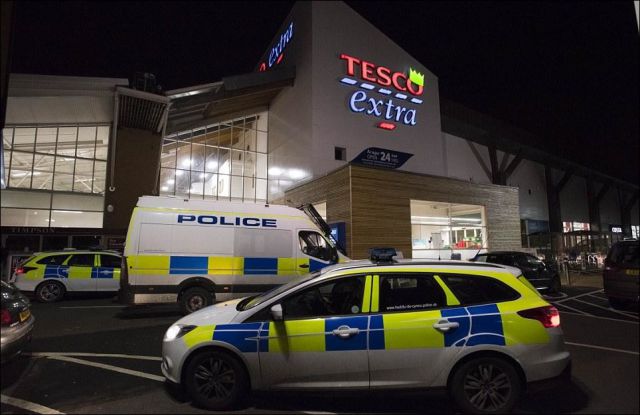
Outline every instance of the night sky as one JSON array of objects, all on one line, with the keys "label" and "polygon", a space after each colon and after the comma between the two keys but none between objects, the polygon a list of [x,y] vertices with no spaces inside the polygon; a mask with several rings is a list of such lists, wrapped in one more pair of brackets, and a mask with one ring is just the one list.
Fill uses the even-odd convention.
[{"label": "night sky", "polygon": [[[640,150],[639,137],[638,32],[633,2],[346,2],[353,8],[439,77],[440,95],[539,135],[540,141],[531,145],[633,183],[638,183]],[[12,72],[58,75],[131,78],[136,71],[153,72],[165,90],[218,81],[221,77],[251,72],[290,10],[294,2],[38,2],[16,1],[11,66]]]}]

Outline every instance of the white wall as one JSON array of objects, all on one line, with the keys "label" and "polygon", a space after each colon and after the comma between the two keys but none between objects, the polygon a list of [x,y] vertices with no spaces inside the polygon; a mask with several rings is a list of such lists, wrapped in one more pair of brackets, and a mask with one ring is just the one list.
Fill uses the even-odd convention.
[{"label": "white wall", "polygon": [[[446,147],[444,153],[446,157],[443,163],[446,168],[444,172],[446,176],[476,183],[491,184],[491,180],[484,171],[468,144],[467,140],[447,133],[442,133]],[[473,143],[484,162],[486,166],[490,166],[489,154],[486,147],[476,143]]]},{"label": "white wall", "polygon": [[[314,174],[320,175],[341,166],[344,162],[334,161],[334,146],[347,148],[347,162],[367,148],[376,147],[414,154],[399,170],[444,176],[440,122],[438,83],[437,77],[367,21],[342,2],[313,2],[313,143],[312,162]],[[385,118],[351,112],[348,105],[349,98],[359,88],[342,84],[340,80],[347,75],[347,65],[340,54],[346,54],[388,68],[392,71],[408,74],[410,67],[424,74],[425,78],[424,92],[419,98],[423,104],[415,104],[392,97],[393,105],[402,103],[404,107],[416,110],[416,125],[408,126],[398,122],[395,131],[385,131],[375,126]],[[377,92],[380,87],[376,84],[376,89],[367,93],[368,97],[386,102],[389,98]],[[357,70],[352,78],[364,83]],[[392,86],[384,88],[397,92]]]},{"label": "white wall", "polygon": [[[544,166],[538,163],[528,160],[522,160],[507,181],[507,185],[519,188],[520,215],[521,219],[548,220],[548,204],[546,194],[546,181],[545,177]],[[509,162],[513,160],[514,156],[510,155]],[[498,158],[502,160],[502,156],[499,151]]]}]

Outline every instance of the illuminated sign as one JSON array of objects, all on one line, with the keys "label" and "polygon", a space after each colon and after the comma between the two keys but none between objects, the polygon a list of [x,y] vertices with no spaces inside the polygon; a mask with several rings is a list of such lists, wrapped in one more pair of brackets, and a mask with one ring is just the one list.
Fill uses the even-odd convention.
[{"label": "illuminated sign", "polygon": [[615,233],[623,233],[623,229],[621,225],[610,225],[609,228],[610,228],[610,232]]},{"label": "illuminated sign", "polygon": [[282,61],[284,54],[283,55],[284,50],[289,43],[293,35],[293,21],[281,35],[278,42],[276,44],[270,51],[266,61],[261,62],[259,66],[259,71],[265,71],[275,65],[278,65]]},{"label": "illuminated sign", "polygon": [[369,166],[395,169],[400,167],[413,156],[413,154],[375,147],[371,147],[364,150],[352,160],[352,162]]},{"label": "illuminated sign", "polygon": [[396,126],[392,121],[409,126],[416,125],[416,108],[411,107],[422,104],[423,100],[419,98],[424,93],[424,75],[410,68],[408,74],[398,71],[341,53],[340,59],[346,61],[346,76],[339,80],[342,84],[359,88],[351,94],[347,104],[351,111],[384,119],[386,121],[377,123],[378,128],[388,130],[394,130]]}]

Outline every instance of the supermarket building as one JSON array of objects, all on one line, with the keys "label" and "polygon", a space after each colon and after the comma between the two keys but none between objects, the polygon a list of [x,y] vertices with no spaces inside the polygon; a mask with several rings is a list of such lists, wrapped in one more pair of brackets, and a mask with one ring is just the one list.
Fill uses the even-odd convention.
[{"label": "supermarket building", "polygon": [[[523,143],[536,141],[530,134],[457,104],[439,98],[438,77],[342,2],[297,2],[251,73],[226,77],[217,82],[163,92],[123,79],[10,74],[2,155],[2,247],[11,254],[99,244],[109,248],[121,248],[132,209],[141,195],[167,195],[192,199],[239,200],[250,203],[314,204],[332,227],[351,258],[363,258],[373,246],[393,246],[409,258],[469,258],[482,249],[509,250],[532,246],[556,253],[584,241],[594,246],[638,234],[638,186],[559,158]],[[550,235],[542,243],[535,235]]]}]

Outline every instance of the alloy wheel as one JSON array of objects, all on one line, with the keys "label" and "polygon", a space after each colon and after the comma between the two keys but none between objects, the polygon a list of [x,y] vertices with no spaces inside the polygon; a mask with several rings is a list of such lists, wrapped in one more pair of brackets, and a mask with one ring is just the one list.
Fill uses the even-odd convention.
[{"label": "alloy wheel", "polygon": [[511,382],[508,375],[498,367],[492,364],[480,364],[467,373],[464,379],[464,389],[465,395],[469,402],[477,409],[481,411],[497,411],[504,407],[509,400],[512,390]]}]

